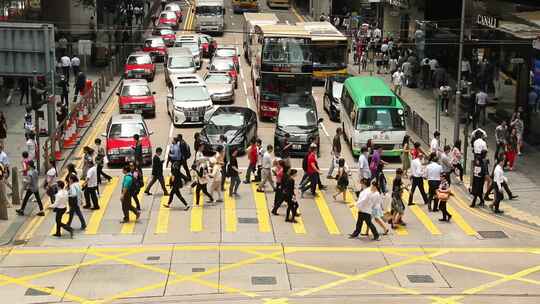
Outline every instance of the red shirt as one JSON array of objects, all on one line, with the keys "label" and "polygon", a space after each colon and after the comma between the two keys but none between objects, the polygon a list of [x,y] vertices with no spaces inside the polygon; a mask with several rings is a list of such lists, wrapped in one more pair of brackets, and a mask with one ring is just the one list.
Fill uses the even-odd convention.
[{"label": "red shirt", "polygon": [[314,168],[312,166],[317,164],[317,161],[315,153],[311,152],[308,156],[307,161],[307,172],[308,174],[312,174],[316,172]]},{"label": "red shirt", "polygon": [[410,153],[412,158],[412,159],[416,159],[418,156],[420,152],[419,149],[413,148]]},{"label": "red shirt", "polygon": [[252,163],[253,165],[257,163],[258,153],[257,145],[256,144],[252,144],[254,145],[251,145],[248,157],[251,165]]}]

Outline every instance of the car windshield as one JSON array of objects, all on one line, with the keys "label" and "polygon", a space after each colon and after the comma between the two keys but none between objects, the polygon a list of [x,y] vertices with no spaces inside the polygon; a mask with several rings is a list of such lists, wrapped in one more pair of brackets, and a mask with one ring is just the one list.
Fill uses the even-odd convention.
[{"label": "car windshield", "polygon": [[160,15],[160,18],[167,19],[176,19],[176,14],[174,12],[168,11],[170,12],[165,12]]},{"label": "car windshield", "polygon": [[210,119],[211,122],[207,126],[206,130],[208,135],[216,135],[223,134],[224,131],[229,130],[234,130],[242,128],[244,124],[244,115],[241,113],[225,113],[215,114]]},{"label": "car windshield", "polygon": [[285,37],[277,38],[271,37],[269,38],[265,38],[263,50],[263,61],[272,64],[286,63],[303,64],[311,62],[311,53],[308,41],[302,38],[283,38]]},{"label": "car windshield", "polygon": [[163,47],[165,46],[163,40],[161,39],[150,39],[145,41],[145,47]]},{"label": "car windshield", "polygon": [[140,136],[147,136],[147,133],[142,123],[121,123],[117,124],[112,124],[109,133],[109,138],[132,138],[136,133]]},{"label": "car windshield", "polygon": [[169,57],[167,66],[170,68],[189,68],[194,67],[194,63],[192,57]]},{"label": "car windshield", "polygon": [[179,5],[173,4],[168,4],[165,8],[166,11],[180,11],[181,9]]},{"label": "car windshield", "polygon": [[229,61],[217,60],[213,62],[212,63],[210,68],[211,70],[222,71],[229,71],[234,69],[234,63]]},{"label": "car windshield", "polygon": [[231,83],[231,79],[230,76],[222,74],[210,74],[212,75],[208,75],[206,79],[204,80],[208,83]]},{"label": "car windshield", "polygon": [[359,110],[359,118],[357,122],[357,128],[361,130],[405,130],[405,127],[403,114],[403,110],[395,108],[363,108]]},{"label": "car windshield", "polygon": [[197,7],[196,8],[196,15],[221,15],[222,13],[222,7],[220,6],[199,6]]},{"label": "car windshield", "polygon": [[332,93],[333,97],[340,99],[342,94],[344,84],[340,82],[333,81],[332,84]]},{"label": "car windshield", "polygon": [[209,100],[210,98],[208,91],[205,86],[195,86],[191,87],[182,86],[174,88],[174,93],[175,101],[185,102],[196,101],[202,101]]},{"label": "car windshield", "polygon": [[303,93],[311,91],[311,75],[302,75],[280,74],[266,73],[262,74],[261,87],[261,95],[264,100],[279,101],[282,94],[287,93]]},{"label": "car windshield", "polygon": [[222,57],[232,57],[236,56],[236,50],[234,49],[220,48],[215,51],[215,56]]},{"label": "car windshield", "polygon": [[160,32],[161,35],[173,35],[176,33],[172,30],[168,29],[161,29]]},{"label": "car windshield", "polygon": [[313,109],[298,107],[281,107],[278,118],[278,125],[283,126],[309,127],[313,127],[317,125],[317,117],[315,112]]},{"label": "car windshield", "polygon": [[319,45],[313,45],[313,63],[315,67],[319,66],[332,67],[339,67],[346,66],[346,57],[347,45]]},{"label": "car windshield", "polygon": [[127,61],[127,64],[133,65],[138,64],[151,64],[152,62],[151,58],[148,56],[130,56]]},{"label": "car windshield", "polygon": [[150,89],[145,85],[127,85],[129,86],[124,86],[122,89],[121,96],[150,96],[151,94]]},{"label": "car windshield", "polygon": [[191,50],[193,54],[195,54],[199,52],[199,48],[196,42],[188,41],[179,41],[175,43],[175,47],[182,47],[187,48]]}]

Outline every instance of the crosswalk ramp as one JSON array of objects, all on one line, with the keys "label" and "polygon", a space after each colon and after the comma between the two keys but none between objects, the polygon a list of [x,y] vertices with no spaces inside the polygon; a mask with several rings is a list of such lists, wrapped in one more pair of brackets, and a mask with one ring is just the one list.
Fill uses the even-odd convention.
[{"label": "crosswalk ramp", "polygon": [[[138,196],[142,206],[141,219],[135,223],[133,214],[130,223],[118,223],[122,218],[120,199],[121,186],[120,178],[115,177],[112,181],[100,187],[99,202],[102,209],[94,211],[83,210],[88,226],[82,234],[89,236],[104,234],[121,235],[131,235],[144,234],[146,238],[157,238],[161,240],[174,240],[171,235],[188,235],[191,240],[207,241],[206,236],[213,240],[235,240],[234,235],[244,238],[246,234],[252,239],[274,241],[285,235],[290,238],[342,237],[353,231],[358,214],[355,204],[356,197],[350,190],[346,193],[344,201],[340,194],[335,201],[332,196],[335,191],[333,186],[324,191],[317,191],[317,196],[313,197],[308,193],[302,199],[298,193],[300,215],[295,224],[285,223],[286,203],[279,210],[279,216],[270,215],[274,202],[274,192],[269,190],[265,193],[257,192],[257,184],[242,185],[239,190],[239,196],[229,196],[226,190],[220,202],[212,203],[201,193],[200,203],[196,206],[195,189],[186,185],[181,192],[191,208],[186,211],[176,196],[170,208],[165,207],[170,196],[163,196],[157,186],[153,189],[155,193],[149,197],[141,191]],[[448,208],[453,217],[450,223],[439,223],[440,213],[429,213],[425,205],[407,206],[404,217],[407,226],[401,226],[390,232],[392,237],[405,238],[410,236],[429,235],[442,238],[450,231],[472,237],[478,235],[473,225],[460,213],[464,209],[454,208],[451,201]],[[54,230],[54,215],[49,215],[35,234],[51,234]],[[391,199],[387,194],[385,201],[386,208],[390,208]],[[404,192],[403,200],[408,202],[408,193]],[[379,226],[379,232],[384,229]]]}]

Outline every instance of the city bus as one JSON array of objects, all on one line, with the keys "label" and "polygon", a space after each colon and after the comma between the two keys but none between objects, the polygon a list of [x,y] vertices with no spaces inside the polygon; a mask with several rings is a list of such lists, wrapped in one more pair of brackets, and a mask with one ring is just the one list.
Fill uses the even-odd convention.
[{"label": "city bus", "polygon": [[347,60],[348,56],[347,52],[348,44],[348,39],[329,22],[305,22],[301,23],[297,23],[297,25],[303,26],[310,34],[312,42],[313,58],[313,79],[322,83],[327,77],[347,74]]},{"label": "city bus", "polygon": [[253,92],[260,119],[271,119],[276,118],[279,108],[280,99],[283,94],[293,93],[312,94],[312,67],[311,40],[308,32],[303,27],[295,25],[275,24],[277,25],[257,25],[251,39],[252,68],[251,68]]},{"label": "city bus", "polygon": [[278,17],[272,13],[244,13],[243,36],[243,40],[244,56],[248,64],[251,64],[251,48],[252,46],[251,41],[251,37],[254,33],[255,27],[257,25],[268,25],[277,24],[279,21]]},{"label": "city bus", "polygon": [[267,0],[267,6],[270,8],[289,8],[290,6],[290,0]]},{"label": "city bus", "polygon": [[232,4],[233,10],[234,13],[249,12],[258,12],[259,10],[258,0],[232,0]]},{"label": "city bus", "polygon": [[383,156],[400,156],[402,151],[401,143],[406,132],[405,117],[404,107],[400,100],[384,82],[382,78],[376,77],[370,77],[358,76],[349,78],[344,82],[343,91],[341,97],[341,105],[340,116],[345,139],[350,144],[354,156],[359,156],[361,147],[363,147],[370,138],[374,146],[382,147],[383,151]]}]

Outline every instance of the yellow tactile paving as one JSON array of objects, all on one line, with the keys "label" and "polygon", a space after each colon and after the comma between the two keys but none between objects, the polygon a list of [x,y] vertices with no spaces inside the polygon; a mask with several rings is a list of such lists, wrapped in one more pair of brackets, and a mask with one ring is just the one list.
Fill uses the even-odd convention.
[{"label": "yellow tactile paving", "polygon": [[[164,207],[168,202],[169,198],[169,196],[162,196],[160,200],[160,202],[157,220],[155,231],[156,234],[163,234],[167,233],[168,229],[169,220],[170,212],[170,208]],[[169,185],[171,177],[169,176],[167,177],[166,178],[166,185]]]},{"label": "yellow tactile paving", "polygon": [[104,215],[111,200],[112,195],[115,189],[119,183],[119,177],[113,177],[110,183],[106,185],[104,189],[99,198],[100,208],[99,210],[94,210],[88,222],[87,227],[85,233],[89,235],[97,234],[102,221]]},{"label": "yellow tactile paving", "polygon": [[317,194],[315,198],[314,199],[317,207],[322,218],[326,228],[330,234],[339,234],[341,233],[329,208],[323,193],[319,190],[317,190],[316,194]]},{"label": "yellow tactile paving", "polygon": [[[136,222],[134,221],[129,221],[129,222],[122,224],[122,227],[120,233],[123,234],[132,234],[134,231]],[[144,206],[144,188],[145,190],[144,186],[140,191],[137,197],[141,205],[141,208],[146,208],[146,206]],[[145,187],[148,182],[148,178],[146,175],[143,180]]]},{"label": "yellow tactile paving", "polygon": [[251,183],[251,187],[254,197],[255,202],[258,221],[259,231],[265,233],[271,232],[272,228],[270,222],[269,212],[267,206],[266,198],[265,193],[261,193],[256,191],[258,186],[254,183]]}]

